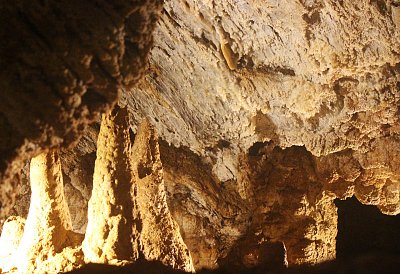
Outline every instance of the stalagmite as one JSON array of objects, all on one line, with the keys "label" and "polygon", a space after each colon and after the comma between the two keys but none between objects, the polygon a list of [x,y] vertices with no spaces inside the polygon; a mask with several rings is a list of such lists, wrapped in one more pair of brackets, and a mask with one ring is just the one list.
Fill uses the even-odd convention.
[{"label": "stalagmite", "polygon": [[118,264],[123,263],[123,261],[135,261],[138,257],[138,231],[139,227],[133,222],[132,213],[137,214],[137,210],[133,210],[135,203],[132,199],[130,192],[132,181],[133,179],[129,163],[130,151],[129,127],[127,121],[127,113],[126,109],[115,109],[109,115],[103,115],[103,117],[97,144],[97,156],[94,170],[92,195],[88,207],[88,223],[83,246],[86,261],[99,263]]},{"label": "stalagmite", "polygon": [[162,165],[160,159],[160,155],[158,141],[158,137],[153,126],[146,120],[139,126],[132,151],[132,164],[137,190],[136,198],[138,207],[141,215],[142,229],[140,237],[141,248],[144,256],[148,260],[158,260],[167,265],[190,272],[194,271],[190,254],[181,236],[178,225],[172,218],[167,204]]},{"label": "stalagmite", "polygon": [[[50,259],[58,253],[62,252],[65,247],[69,244],[69,231],[72,227],[71,220],[67,204],[64,195],[63,182],[59,158],[57,152],[51,152],[46,154],[42,154],[32,159],[30,164],[31,200],[29,212],[26,222],[24,232],[17,253],[16,265],[19,273],[32,273],[44,262]],[[47,272],[43,269],[41,273]]]},{"label": "stalagmite", "polygon": [[140,258],[152,261],[159,261],[172,268],[193,272],[194,270],[189,252],[181,237],[178,226],[172,219],[167,205],[162,173],[162,168],[159,156],[158,141],[154,129],[147,122],[143,123],[138,132],[134,146],[131,146],[127,110],[116,108],[109,114],[103,116],[102,122],[97,144],[97,156],[95,165],[92,196],[89,202],[88,224],[83,247],[86,262],[92,262],[112,264],[122,264],[135,261]]}]

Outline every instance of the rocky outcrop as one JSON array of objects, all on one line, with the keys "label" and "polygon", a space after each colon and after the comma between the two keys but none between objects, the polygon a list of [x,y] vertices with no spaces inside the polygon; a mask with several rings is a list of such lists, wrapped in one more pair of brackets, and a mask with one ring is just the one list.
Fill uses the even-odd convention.
[{"label": "rocky outcrop", "polygon": [[337,197],[332,193],[324,190],[324,181],[318,179],[318,171],[314,167],[314,157],[302,147],[294,147],[282,150],[271,145],[265,144],[246,158],[247,168],[250,172],[249,176],[252,180],[250,186],[254,194],[252,231],[263,241],[282,241],[285,245],[287,252],[287,258],[289,265],[298,264],[314,264],[334,259],[336,251],[337,215],[336,205],[332,201]]},{"label": "rocky outcrop", "polygon": [[85,233],[87,223],[88,203],[91,196],[93,181],[94,165],[96,158],[96,141],[98,137],[98,130],[97,123],[91,126],[88,126],[78,143],[73,149],[62,149],[60,152],[61,165],[63,174],[65,195],[71,215],[72,225],[73,231],[83,234]]},{"label": "rocky outcrop", "polygon": [[137,133],[133,147],[131,143],[131,135],[128,120],[127,110],[116,108],[109,114],[103,117],[97,144],[97,156],[95,166],[92,196],[89,202],[88,224],[83,245],[86,261],[91,262],[113,264],[124,264],[136,261],[140,258],[150,261],[159,261],[170,267],[191,272],[194,270],[189,252],[181,237],[178,225],[172,220],[166,200],[166,193],[164,187],[162,166],[160,162],[157,135],[150,124],[144,122]]},{"label": "rocky outcrop", "polygon": [[151,261],[160,261],[165,265],[188,272],[195,272],[190,254],[181,236],[179,227],[172,217],[169,210],[164,183],[163,173],[158,142],[158,136],[153,126],[146,119],[138,129],[132,151],[132,168],[135,180],[134,184],[137,204],[140,215],[141,228],[140,239],[141,251],[145,259]]},{"label": "rocky outcrop", "polygon": [[[236,268],[275,263],[280,266],[284,265],[320,263],[335,258],[335,236],[337,232],[337,212],[333,200],[355,196],[364,204],[376,205],[384,214],[396,215],[400,213],[399,129],[400,45],[399,18],[400,10],[398,1],[384,0],[336,1],[332,0],[298,1],[232,1],[165,0],[163,12],[155,30],[155,46],[151,49],[149,70],[137,86],[124,88],[119,105],[127,107],[130,114],[130,126],[136,133],[143,118],[148,119],[160,135],[160,154],[150,126],[136,137],[138,144],[130,151],[128,121],[115,117],[124,126],[121,130],[109,119],[109,133],[101,133],[102,142],[97,152],[104,156],[101,164],[98,158],[95,192],[109,198],[103,201],[93,196],[107,211],[89,213],[89,220],[98,222],[100,234],[93,232],[96,245],[103,248],[102,240],[109,239],[110,260],[94,254],[93,261],[109,263],[114,260],[136,260],[135,251],[125,253],[115,249],[121,231],[105,228],[108,221],[119,227],[137,227],[137,234],[131,245],[146,258],[162,258],[164,242],[155,216],[163,216],[164,226],[177,230],[170,220],[168,210],[179,225],[182,237],[191,253],[196,270],[204,268]],[[96,126],[73,150],[62,152],[67,200],[74,210],[73,222],[75,231],[85,231],[87,202],[91,193],[96,131]],[[132,180],[133,189],[123,193],[118,190],[127,188],[122,182],[122,177]],[[115,216],[133,216],[132,220],[113,218],[111,212],[118,212]],[[125,206],[124,199],[132,201],[132,215]],[[167,191],[168,211],[164,199],[163,182]],[[106,184],[99,182],[106,178],[114,178]],[[155,239],[150,241],[150,231],[154,231]],[[148,248],[152,242],[161,249]],[[99,220],[95,219],[96,214],[104,214]],[[130,226],[134,218],[140,223]]]},{"label": "rocky outcrop", "polygon": [[19,172],[25,161],[49,148],[64,147],[76,141],[87,124],[98,118],[101,113],[108,110],[116,101],[122,87],[128,87],[137,81],[143,72],[148,52],[152,43],[152,31],[161,6],[161,1],[150,1],[56,1],[33,2],[19,1],[0,4],[0,38],[2,42],[0,49],[0,67],[4,68],[0,74],[0,126],[1,130],[0,155],[1,200],[0,216],[5,216],[13,202]]}]

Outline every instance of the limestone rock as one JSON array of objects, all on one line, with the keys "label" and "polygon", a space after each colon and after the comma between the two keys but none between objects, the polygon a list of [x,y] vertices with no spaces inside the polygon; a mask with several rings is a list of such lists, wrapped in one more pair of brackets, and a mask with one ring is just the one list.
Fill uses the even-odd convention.
[{"label": "limestone rock", "polygon": [[0,74],[0,127],[2,132],[0,146],[0,173],[1,183],[0,199],[1,203],[0,216],[5,216],[12,205],[15,195],[14,191],[18,182],[18,173],[25,161],[50,148],[65,147],[77,140],[86,125],[112,106],[116,101],[122,85],[129,86],[138,80],[144,68],[148,52],[152,43],[152,31],[161,6],[161,0],[143,1],[74,1],[64,0],[39,2],[15,1],[0,4],[0,39],[2,43],[0,49],[0,67],[4,68]]},{"label": "limestone rock", "polygon": [[[400,145],[399,109],[400,57],[399,1],[385,0],[338,1],[334,0],[266,1],[255,0],[233,1],[165,0],[163,12],[155,30],[155,45],[150,52],[150,66],[144,79],[135,87],[124,87],[119,105],[127,107],[131,116],[131,128],[136,132],[144,117],[148,118],[160,135],[162,169],[169,211],[179,225],[181,234],[191,253],[196,270],[203,268],[220,268],[234,258],[239,267],[261,263],[269,258],[256,257],[264,248],[271,251],[277,242],[276,257],[280,261],[286,254],[289,265],[317,263],[335,258],[335,236],[337,232],[337,214],[333,199],[355,196],[363,203],[377,206],[383,213],[395,215],[400,211],[399,151]],[[137,140],[145,139],[142,145],[135,144],[131,159],[125,152],[121,154],[131,160],[129,175],[135,183],[130,193],[137,220],[158,232],[159,226],[152,222],[153,201],[163,201],[163,193],[154,185],[161,184],[157,151],[153,138],[138,136]],[[73,206],[77,232],[84,229],[85,206],[91,191],[91,174],[96,138],[88,137],[72,151],[63,153],[66,191]],[[150,233],[142,227],[138,234],[145,239],[137,243],[139,253],[145,251],[148,258],[162,253],[142,244]],[[115,189],[104,184],[104,189],[97,190],[116,198]],[[127,130],[123,132],[119,146],[129,147]],[[123,208],[111,204],[104,207],[119,210]],[[110,162],[118,158],[109,150]],[[110,164],[103,176],[115,168]],[[126,225],[122,217],[115,222]],[[144,193],[154,194],[148,198]]]},{"label": "limestone rock", "polygon": [[91,194],[92,189],[94,165],[96,157],[96,142],[98,135],[98,128],[93,126],[88,126],[84,132],[77,145],[71,149],[62,149],[60,152],[60,158],[63,172],[65,196],[70,210],[73,228],[74,231],[79,233],[84,234],[86,229],[88,208],[87,207]]},{"label": "limestone rock", "polygon": [[266,145],[257,154],[248,157],[247,164],[250,171],[255,195],[253,217],[252,230],[267,242],[282,241],[287,248],[287,258],[289,265],[306,263],[313,264],[335,259],[337,224],[337,212],[333,201],[335,196],[324,191],[324,182],[318,180],[318,175],[314,168],[314,157],[302,147],[295,147],[283,150]]},{"label": "limestone rock", "polygon": [[14,256],[19,246],[20,241],[23,235],[25,220],[24,218],[16,216],[10,216],[4,223],[0,239],[0,272],[7,272],[11,270],[14,266],[14,260],[15,260]]},{"label": "limestone rock", "polygon": [[154,128],[146,119],[140,126],[137,132],[132,150],[132,168],[135,180],[134,184],[137,204],[140,215],[141,226],[140,241],[140,247],[145,259],[152,261],[156,260],[161,261],[164,265],[171,266],[176,269],[180,269],[189,272],[193,272],[194,270],[190,253],[182,239],[178,225],[172,218],[167,204],[162,165],[160,159],[160,155],[158,141],[158,137]]},{"label": "limestone rock", "polygon": [[92,196],[89,202],[88,224],[83,247],[86,261],[111,264],[123,264],[136,261],[140,258],[150,261],[158,261],[175,269],[180,269],[191,272],[194,270],[189,252],[181,237],[178,225],[173,220],[170,214],[166,200],[166,192],[164,186],[162,168],[159,156],[158,140],[154,130],[147,122],[143,123],[136,136],[134,146],[131,145],[131,136],[128,121],[128,114],[126,109],[117,108],[103,117],[97,144],[97,156],[95,166]]},{"label": "limestone rock", "polygon": [[99,263],[118,264],[124,261],[134,261],[138,259],[139,255],[139,245],[140,221],[134,221],[134,215],[138,219],[140,218],[137,208],[136,202],[132,196],[131,191],[132,185],[134,181],[131,170],[131,146],[130,135],[127,118],[127,109],[119,109],[118,107],[111,112],[103,117],[97,142],[97,155],[95,163],[93,179],[93,188],[88,207],[88,223],[83,244],[83,249],[86,261]]},{"label": "limestone rock", "polygon": [[184,240],[190,251],[196,271],[203,269],[217,269],[220,265],[219,261],[227,255],[238,240],[245,235],[249,225],[249,210],[248,203],[242,199],[232,181],[222,183],[212,174],[212,165],[206,162],[187,148],[176,148],[160,141],[160,155],[163,166],[168,205],[174,218],[178,223]]},{"label": "limestone rock", "polygon": [[[273,140],[279,147],[303,146],[314,155],[318,156],[348,149],[367,151],[370,140],[387,135],[394,136],[399,134],[398,119],[400,68],[400,31],[396,22],[399,6],[392,1],[339,1],[331,0],[297,1],[233,1],[167,0],[164,5],[164,11],[155,29],[155,45],[150,54],[151,67],[148,74],[138,87],[124,93],[125,101],[133,111],[134,125],[138,124],[142,117],[149,117],[155,125],[162,139],[177,146],[186,146],[198,154],[205,155],[207,147],[212,147],[222,140],[246,150],[256,142]],[[233,70],[229,64],[233,60],[237,61]],[[231,51],[229,58],[221,47]]]},{"label": "limestone rock", "polygon": [[70,244],[69,233],[72,227],[70,215],[64,195],[63,184],[60,161],[57,152],[51,152],[42,154],[32,159],[30,164],[31,200],[28,217],[26,221],[23,235],[18,248],[16,265],[20,273],[33,273],[44,262],[59,253]]}]

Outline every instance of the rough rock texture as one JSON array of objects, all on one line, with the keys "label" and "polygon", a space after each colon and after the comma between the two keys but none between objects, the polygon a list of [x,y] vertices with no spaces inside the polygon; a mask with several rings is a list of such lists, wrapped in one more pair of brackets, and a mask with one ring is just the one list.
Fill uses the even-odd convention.
[{"label": "rough rock texture", "polygon": [[194,270],[189,252],[181,237],[178,225],[172,220],[166,200],[166,193],[164,187],[162,166],[160,160],[157,135],[151,125],[146,122],[143,123],[135,138],[135,142],[132,148],[127,109],[117,108],[103,117],[97,144],[97,155],[94,172],[92,197],[89,202],[88,224],[83,245],[86,262],[117,264],[136,261],[140,258],[150,261],[159,261],[175,269],[180,269],[190,272]]},{"label": "rough rock texture", "polygon": [[[151,51],[149,71],[136,87],[124,89],[120,104],[127,107],[131,115],[131,127],[135,132],[145,116],[160,134],[160,153],[169,208],[191,253],[196,270],[203,268],[241,268],[274,263],[280,267],[287,261],[289,265],[318,263],[335,258],[335,236],[337,232],[337,212],[333,200],[355,196],[363,203],[377,206],[383,213],[393,215],[400,214],[400,173],[398,160],[400,153],[399,125],[400,53],[400,3],[393,0],[304,0],[288,1],[230,0],[224,1],[166,0],[155,34],[155,45]],[[93,166],[94,138],[88,136],[76,148],[63,154],[64,172],[72,187],[68,191],[75,208],[75,229],[83,232],[85,225],[85,209],[91,186],[89,175]],[[156,178],[161,163],[145,160],[134,164],[132,177]],[[138,149],[136,156],[159,155],[151,144],[147,153]],[[140,195],[139,186],[136,201],[148,199]],[[137,201],[139,211],[149,212],[152,208],[140,208]],[[158,189],[148,185],[150,194]]]},{"label": "rough rock texture", "polygon": [[252,185],[252,191],[254,195],[253,208],[253,219],[252,228],[255,234],[259,235],[262,239],[272,241],[282,241],[286,247],[289,264],[319,263],[325,261],[334,259],[336,252],[337,212],[333,202],[335,195],[325,191],[323,181],[318,178],[318,172],[315,168],[314,159],[303,147],[294,147],[283,150],[270,145],[266,145],[248,156],[247,163],[250,171],[249,178],[253,178]]},{"label": "rough rock texture", "polygon": [[[133,128],[143,116],[149,117],[156,126],[161,138],[177,147],[187,147],[187,151],[195,152],[204,163],[211,165],[208,172],[214,180],[203,180],[203,176],[197,176],[197,187],[188,179],[195,169],[203,170],[199,164],[171,176],[178,187],[171,189],[171,202],[187,209],[177,219],[187,229],[189,237],[197,237],[193,231],[202,216],[210,220],[199,226],[208,234],[211,240],[223,231],[223,227],[235,228],[228,239],[211,243],[209,252],[202,252],[206,241],[197,239],[193,246],[199,253],[192,252],[195,262],[201,264],[200,260],[203,256],[224,257],[229,242],[252,233],[258,234],[252,241],[283,241],[287,249],[289,263],[315,263],[335,257],[336,215],[333,199],[354,196],[365,204],[375,204],[386,214],[399,214],[400,186],[397,164],[399,143],[400,35],[398,15],[400,9],[398,1],[332,1],[328,0],[302,1],[181,1],[165,1],[164,10],[155,32],[155,45],[150,54],[151,64],[149,72],[139,85],[124,94],[123,102],[133,111]],[[229,224],[218,225],[222,210],[215,210],[207,191],[213,185],[217,186],[213,192],[224,195],[224,202],[240,201],[231,216],[242,216]],[[249,162],[252,152],[269,140],[268,150]],[[182,164],[168,158],[169,165],[179,170]],[[218,263],[204,258],[210,268]],[[180,212],[179,207],[172,207],[172,212]],[[249,212],[256,212],[251,221]],[[289,150],[274,150],[274,146]],[[194,215],[193,203],[197,211]]]},{"label": "rough rock texture", "polygon": [[21,238],[22,238],[25,224],[25,219],[21,217],[17,216],[12,216],[7,219],[3,227],[0,239],[0,273],[10,271],[14,266],[13,257],[18,249]]},{"label": "rough rock texture", "polygon": [[204,268],[213,269],[218,268],[220,259],[226,256],[230,249],[241,236],[245,234],[249,223],[248,208],[247,203],[241,199],[236,189],[231,188],[229,184],[224,185],[213,176],[211,165],[204,163],[200,157],[186,148],[178,149],[161,141],[160,152],[163,165],[166,188],[168,192],[168,203],[174,218],[178,223],[182,232],[182,236],[191,253],[196,270]]},{"label": "rough rock texture", "polygon": [[[268,269],[260,268],[252,268],[244,271],[236,272],[228,272],[225,270],[204,270],[195,273],[204,274],[225,274],[230,273],[253,274],[263,274],[267,273],[280,274],[335,274],[344,273],[349,274],[353,273],[374,274],[379,273],[394,274],[398,274],[398,263],[400,256],[386,255],[375,255],[356,257],[349,260],[340,260],[331,262],[327,262],[316,266],[300,266],[292,267],[280,271],[272,272]],[[88,265],[78,270],[69,273],[81,273],[83,274],[92,273],[127,274],[125,273],[138,274],[144,273],[151,274],[182,274],[185,272],[173,270],[164,266],[161,264],[151,262],[146,265],[133,265],[122,267],[103,265]]]},{"label": "rough rock texture", "polygon": [[158,142],[158,136],[153,126],[145,119],[138,129],[132,149],[132,168],[134,176],[134,191],[140,215],[141,226],[140,240],[141,250],[146,260],[153,261],[160,261],[165,265],[188,272],[195,272],[190,254],[182,238],[178,224],[173,219],[169,210],[164,183],[163,173]]},{"label": "rough rock texture", "polygon": [[87,214],[88,210],[87,205],[91,195],[92,191],[94,165],[96,157],[96,142],[98,135],[98,127],[94,126],[89,126],[86,130],[76,146],[72,149],[63,149],[60,153],[60,157],[63,174],[65,195],[69,208],[71,214],[73,229],[76,232],[83,234],[85,233],[87,221]]},{"label": "rough rock texture", "polygon": [[139,245],[140,221],[135,221],[139,215],[136,202],[132,196],[132,191],[133,178],[131,170],[130,156],[131,152],[130,134],[127,122],[127,110],[116,108],[111,113],[103,115],[103,117],[97,142],[97,154],[94,171],[93,180],[93,189],[88,207],[88,225],[86,231],[83,247],[86,261],[99,263],[118,264],[122,261],[134,261],[138,259],[139,255]]},{"label": "rough rock texture", "polygon": [[[155,35],[155,45],[151,53],[151,70],[142,84],[125,97],[138,120],[144,115],[149,115],[156,124],[162,138],[177,145],[184,145],[199,153],[204,154],[204,149],[217,144],[219,140],[225,140],[246,149],[256,141],[273,140],[282,147],[302,145],[315,155],[323,155],[348,148],[356,150],[368,150],[370,140],[386,135],[395,136],[398,132],[398,108],[400,30],[397,26],[395,18],[399,8],[395,1],[336,1],[332,0],[296,1],[201,1],[193,0],[183,1],[165,0],[164,12],[158,23]],[[227,65],[229,57],[235,59],[236,68],[232,70]],[[226,47],[230,48],[231,54],[224,53]]]},{"label": "rough rock texture", "polygon": [[[50,270],[40,269],[43,262],[50,260],[58,253],[62,252],[65,247],[74,244],[74,240],[70,231],[72,227],[70,215],[64,194],[62,175],[60,161],[57,153],[52,152],[39,155],[31,160],[30,169],[31,199],[29,211],[24,230],[17,252],[14,258],[14,263],[20,273],[31,273],[38,271],[37,273],[43,273]],[[55,265],[51,267],[59,268]]]},{"label": "rough rock texture", "polygon": [[18,181],[18,172],[24,161],[50,148],[69,145],[79,137],[85,125],[93,120],[115,103],[122,85],[126,87],[137,81],[141,75],[152,40],[152,30],[161,5],[161,1],[70,1],[42,1],[38,2],[24,1],[1,2],[0,7],[0,65],[2,69],[0,75],[0,126],[1,130],[0,147],[0,177],[1,181],[0,202],[0,216],[5,216],[12,205],[15,194],[14,188]]},{"label": "rough rock texture", "polygon": [[[216,173],[223,173],[219,177],[222,181],[235,180],[241,176],[237,170],[230,167],[237,166],[237,154],[248,149],[256,142],[272,141],[279,147],[303,146],[315,156],[322,156],[351,149],[359,159],[362,154],[377,149],[383,139],[395,148],[399,147],[398,137],[398,118],[400,78],[400,30],[397,22],[399,6],[396,1],[332,1],[328,0],[304,1],[270,1],[266,4],[259,1],[179,1],[171,0],[165,2],[164,10],[155,32],[155,45],[151,52],[151,67],[148,74],[138,87],[124,93],[124,103],[132,109],[134,125],[144,116],[150,117],[160,133],[161,138],[177,146],[185,146],[200,155],[210,157],[210,150],[226,142],[231,150],[215,156]],[[396,212],[398,182],[382,182],[375,187],[380,190],[380,202],[375,201],[385,213]],[[390,163],[380,155],[379,166],[361,167],[369,172],[385,172]],[[224,163],[224,159],[231,157],[233,163]],[[391,194],[384,189],[394,189],[395,193]],[[220,172],[224,168],[233,172]]]},{"label": "rough rock texture", "polygon": [[[365,203],[390,205],[385,197],[389,187],[392,196],[393,210],[386,213],[395,214],[398,203],[396,192],[398,171],[396,161],[398,152],[391,144],[390,138],[382,138],[371,152],[358,154],[350,150],[334,153],[327,156],[315,157],[303,147],[279,148],[272,143],[257,143],[234,164],[232,170],[238,170],[240,177],[236,180],[220,181],[216,175],[214,161],[205,159],[186,148],[176,148],[161,140],[160,155],[163,166],[168,205],[174,218],[178,223],[184,240],[191,253],[196,270],[204,268],[218,268],[236,264],[237,269],[247,264],[257,265],[270,258],[257,255],[262,248],[277,255],[281,263],[286,255],[289,265],[301,263],[315,263],[335,257],[336,209],[332,201],[337,197],[343,199],[352,195],[370,197]],[[62,161],[67,165],[71,165],[93,153],[89,148],[95,149],[93,145],[88,145],[88,138],[83,138],[78,146],[87,147],[86,155],[73,157],[77,151]],[[231,149],[228,144],[222,144],[213,150],[214,155],[224,155],[223,162],[231,159],[228,153]],[[283,241],[287,254],[281,254],[275,243]],[[78,189],[89,188],[86,180],[76,180],[82,184]],[[85,211],[80,211],[80,222],[86,222]],[[75,206],[84,210],[86,204]],[[390,166],[384,164],[391,159]]]}]

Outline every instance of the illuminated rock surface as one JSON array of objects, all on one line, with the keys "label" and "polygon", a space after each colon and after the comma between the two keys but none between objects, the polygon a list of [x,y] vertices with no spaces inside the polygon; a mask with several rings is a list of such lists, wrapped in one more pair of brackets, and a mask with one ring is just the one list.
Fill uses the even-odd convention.
[{"label": "illuminated rock surface", "polygon": [[144,121],[137,134],[132,148],[130,137],[127,110],[118,108],[108,115],[103,116],[97,146],[97,155],[94,172],[93,192],[89,203],[88,224],[83,247],[86,262],[117,264],[133,262],[141,258],[150,261],[159,261],[172,268],[190,271],[194,270],[189,252],[181,237],[178,225],[172,220],[167,203],[159,152],[157,136],[152,126]]},{"label": "illuminated rock surface", "polygon": [[23,235],[25,220],[24,218],[16,216],[10,216],[6,221],[3,227],[0,240],[0,271],[6,272],[10,270],[14,267],[14,257],[13,257],[18,249],[20,241]]},{"label": "illuminated rock surface", "polygon": [[135,261],[138,257],[138,238],[139,234],[137,224],[133,219],[133,215],[137,214],[136,205],[131,194],[131,190],[133,181],[130,163],[130,158],[131,150],[129,128],[127,125],[127,113],[125,109],[119,110],[115,110],[107,115],[103,115],[99,136],[97,142],[97,154],[94,171],[93,180],[93,189],[91,197],[88,207],[88,224],[83,245],[86,261],[91,262],[117,264],[124,260],[129,261]]},{"label": "illuminated rock surface", "polygon": [[[63,183],[60,160],[57,152],[50,152],[39,155],[31,160],[30,167],[31,198],[29,211],[27,219],[25,223],[24,232],[19,244],[14,260],[15,265],[20,273],[42,273],[47,272],[51,273],[53,269],[60,271],[66,267],[58,264],[63,262],[54,258],[57,253],[62,253],[66,247],[76,245],[77,236],[71,231],[72,225],[69,210],[64,195]],[[54,262],[49,269],[44,266],[47,262],[53,260]],[[79,255],[73,260],[79,264]]]},{"label": "illuminated rock surface", "polygon": [[[160,139],[160,153],[168,207],[191,254],[195,269],[241,268],[246,266],[275,264],[278,269],[287,260],[289,265],[318,263],[335,258],[338,212],[333,200],[355,196],[361,203],[376,206],[383,214],[394,215],[400,214],[400,129],[399,125],[400,55],[400,3],[396,0],[360,0],[234,1],[166,0],[154,34],[154,45],[150,53],[150,65],[144,77],[133,88],[124,85],[119,105],[129,110],[131,130],[137,134],[139,125],[145,117],[156,129]],[[87,202],[91,194],[95,155],[104,149],[96,146],[97,129],[95,124],[74,148],[60,153],[65,177],[66,200],[71,208],[73,231],[84,232],[86,224]],[[137,191],[132,207],[144,223],[152,224],[154,210],[146,201],[152,200],[140,191],[141,185],[156,197],[164,196],[147,179],[158,182],[159,161],[146,160],[147,155],[159,155],[151,149],[144,153],[147,141],[130,152],[134,157],[125,177],[136,181]],[[28,193],[19,196],[15,211],[22,212],[29,197]],[[151,251],[139,243],[134,243],[149,258],[161,253],[160,249]],[[122,138],[115,146],[127,147],[128,133],[124,131]],[[156,232],[152,234],[160,248],[163,234]],[[143,228],[142,241],[147,243],[149,233]],[[110,201],[99,201],[99,205],[113,202],[113,189],[110,193]],[[12,193],[12,185],[3,184],[9,191],[3,193]],[[154,232],[160,227],[147,225]],[[105,184],[99,192],[107,190],[109,186]],[[99,240],[107,237],[94,234]],[[269,252],[275,256],[260,256]]]}]

